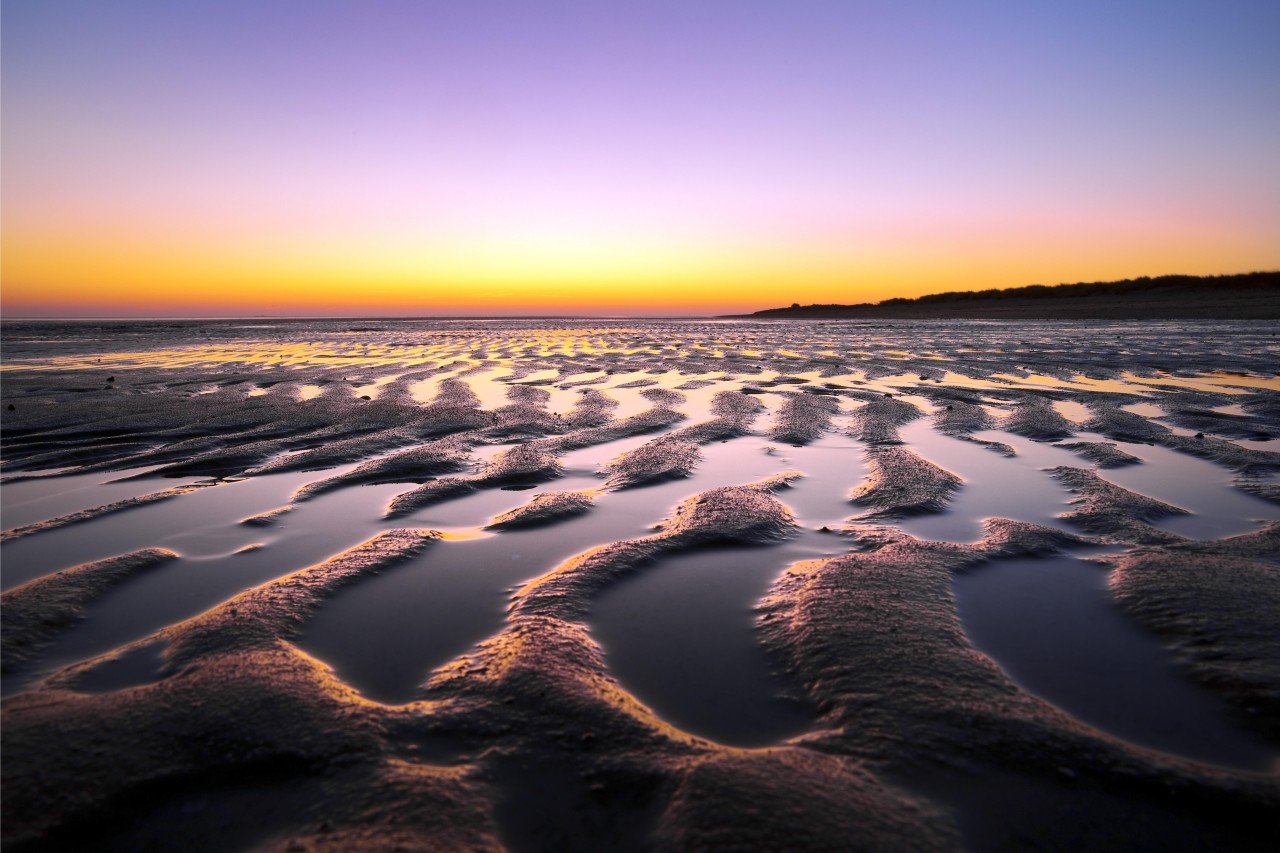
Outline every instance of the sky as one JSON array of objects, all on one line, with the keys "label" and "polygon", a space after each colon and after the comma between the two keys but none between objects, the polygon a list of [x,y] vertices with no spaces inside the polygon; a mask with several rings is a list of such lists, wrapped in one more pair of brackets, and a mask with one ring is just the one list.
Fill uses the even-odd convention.
[{"label": "sky", "polygon": [[755,310],[793,303],[853,303],[936,292],[1180,273],[1217,274],[1280,268],[1280,2],[1148,0],[937,0],[697,0],[620,2],[268,0],[201,2],[5,0],[0,10],[0,313],[18,316],[695,315]]}]

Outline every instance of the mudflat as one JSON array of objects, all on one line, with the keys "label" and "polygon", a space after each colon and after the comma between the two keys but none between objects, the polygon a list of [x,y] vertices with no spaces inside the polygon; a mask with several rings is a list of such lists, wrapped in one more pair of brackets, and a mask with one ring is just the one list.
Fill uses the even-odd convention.
[{"label": "mudflat", "polygon": [[11,850],[444,849],[1276,849],[1280,836],[1280,324],[1263,320],[400,320],[10,321],[2,324],[2,465],[3,841]]}]

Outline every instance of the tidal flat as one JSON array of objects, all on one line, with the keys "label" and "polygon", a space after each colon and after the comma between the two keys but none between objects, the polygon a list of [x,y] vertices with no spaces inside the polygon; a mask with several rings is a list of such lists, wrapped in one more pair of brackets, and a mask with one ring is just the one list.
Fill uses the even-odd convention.
[{"label": "tidal flat", "polygon": [[3,840],[6,850],[220,850],[1084,849],[1277,850],[1280,833],[1280,324],[1270,321],[389,320],[7,321],[2,324],[0,510]]}]

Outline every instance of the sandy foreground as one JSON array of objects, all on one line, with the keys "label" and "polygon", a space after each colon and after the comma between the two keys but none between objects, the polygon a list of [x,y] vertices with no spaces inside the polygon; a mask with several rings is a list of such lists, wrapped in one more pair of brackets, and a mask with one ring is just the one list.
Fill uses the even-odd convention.
[{"label": "sandy foreground", "polygon": [[5,322],[3,326],[2,706],[3,845],[10,850],[897,849],[1277,849],[1280,824],[1280,323],[1264,321],[262,321]]}]

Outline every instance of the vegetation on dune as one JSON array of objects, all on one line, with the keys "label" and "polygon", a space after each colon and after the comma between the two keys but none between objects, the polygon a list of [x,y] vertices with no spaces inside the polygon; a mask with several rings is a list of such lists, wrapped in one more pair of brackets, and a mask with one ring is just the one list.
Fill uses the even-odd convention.
[{"label": "vegetation on dune", "polygon": [[1170,297],[1180,298],[1192,295],[1199,297],[1231,294],[1270,295],[1280,293],[1280,271],[1261,271],[1241,274],[1209,276],[1169,275],[1098,282],[1067,283],[1055,285],[1035,284],[1003,289],[993,288],[976,291],[948,291],[914,298],[896,297],[872,303],[841,304],[837,303],[802,305],[793,302],[790,307],[761,310],[748,316],[763,316],[802,313],[867,311],[874,314],[876,309],[933,306],[942,307],[956,303],[967,304],[1014,300],[1101,299],[1119,297],[1155,299]]}]

